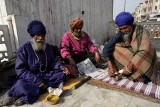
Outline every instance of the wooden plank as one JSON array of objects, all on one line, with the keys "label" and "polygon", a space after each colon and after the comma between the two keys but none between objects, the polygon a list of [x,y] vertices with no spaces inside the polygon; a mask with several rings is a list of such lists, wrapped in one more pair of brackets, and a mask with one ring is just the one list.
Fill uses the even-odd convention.
[{"label": "wooden plank", "polygon": [[[64,88],[64,92],[71,89],[75,89],[79,87],[81,85],[90,79],[92,78],[89,76],[81,76],[74,79],[70,79],[66,84],[65,82]],[[45,102],[47,101],[47,97],[51,96],[52,95],[48,93],[48,90],[46,93],[42,94],[39,98],[40,101]]]}]

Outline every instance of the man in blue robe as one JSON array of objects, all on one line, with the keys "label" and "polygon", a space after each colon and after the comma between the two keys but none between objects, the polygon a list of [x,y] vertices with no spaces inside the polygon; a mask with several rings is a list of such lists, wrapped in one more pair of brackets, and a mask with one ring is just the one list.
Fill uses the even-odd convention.
[{"label": "man in blue robe", "polygon": [[4,100],[0,102],[0,106],[4,106],[9,105],[14,101],[15,101],[15,105],[29,104],[33,104],[44,91],[45,90],[49,87],[57,88],[61,84],[62,84],[65,79],[65,75],[69,74],[69,73],[66,67],[64,67],[61,63],[54,61],[54,56],[52,52],[51,46],[49,44],[45,43],[45,39],[46,31],[45,27],[42,22],[38,21],[39,20],[35,20],[30,22],[27,29],[27,30],[31,37],[32,35],[32,39],[21,46],[20,47],[17,52],[16,59],[16,64],[15,68],[17,75],[18,78],[14,84],[11,88],[6,94],[9,97],[4,98]]}]

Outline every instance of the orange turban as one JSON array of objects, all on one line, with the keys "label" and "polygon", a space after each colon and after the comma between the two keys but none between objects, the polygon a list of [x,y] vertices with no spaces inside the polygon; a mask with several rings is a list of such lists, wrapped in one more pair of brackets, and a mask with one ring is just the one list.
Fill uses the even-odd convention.
[{"label": "orange turban", "polygon": [[74,19],[70,22],[70,27],[72,31],[73,31],[75,27],[83,27],[83,20],[80,18],[78,17]]}]

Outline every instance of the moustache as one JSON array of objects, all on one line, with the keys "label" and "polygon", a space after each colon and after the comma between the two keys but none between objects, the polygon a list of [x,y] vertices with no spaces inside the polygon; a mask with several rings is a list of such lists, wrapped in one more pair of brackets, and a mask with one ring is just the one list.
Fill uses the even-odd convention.
[{"label": "moustache", "polygon": [[122,32],[122,36],[123,35],[130,33],[131,32]]},{"label": "moustache", "polygon": [[44,43],[44,40],[36,40],[36,43]]}]

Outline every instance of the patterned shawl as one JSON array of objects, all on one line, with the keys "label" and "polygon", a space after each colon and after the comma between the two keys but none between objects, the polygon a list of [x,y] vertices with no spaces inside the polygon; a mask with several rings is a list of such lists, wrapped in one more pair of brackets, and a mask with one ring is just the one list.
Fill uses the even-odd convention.
[{"label": "patterned shawl", "polygon": [[157,56],[154,48],[151,44],[151,42],[148,37],[148,33],[146,29],[144,29],[142,28],[144,27],[136,25],[135,29],[132,36],[132,40],[130,45],[126,45],[123,43],[117,43],[115,47],[115,50],[113,54],[114,62],[113,62],[118,69],[119,70],[123,69],[126,65],[127,66],[130,61],[134,64],[133,70],[131,74],[127,77],[131,80],[138,81],[142,76],[146,76],[152,81],[156,83],[157,83]]}]

